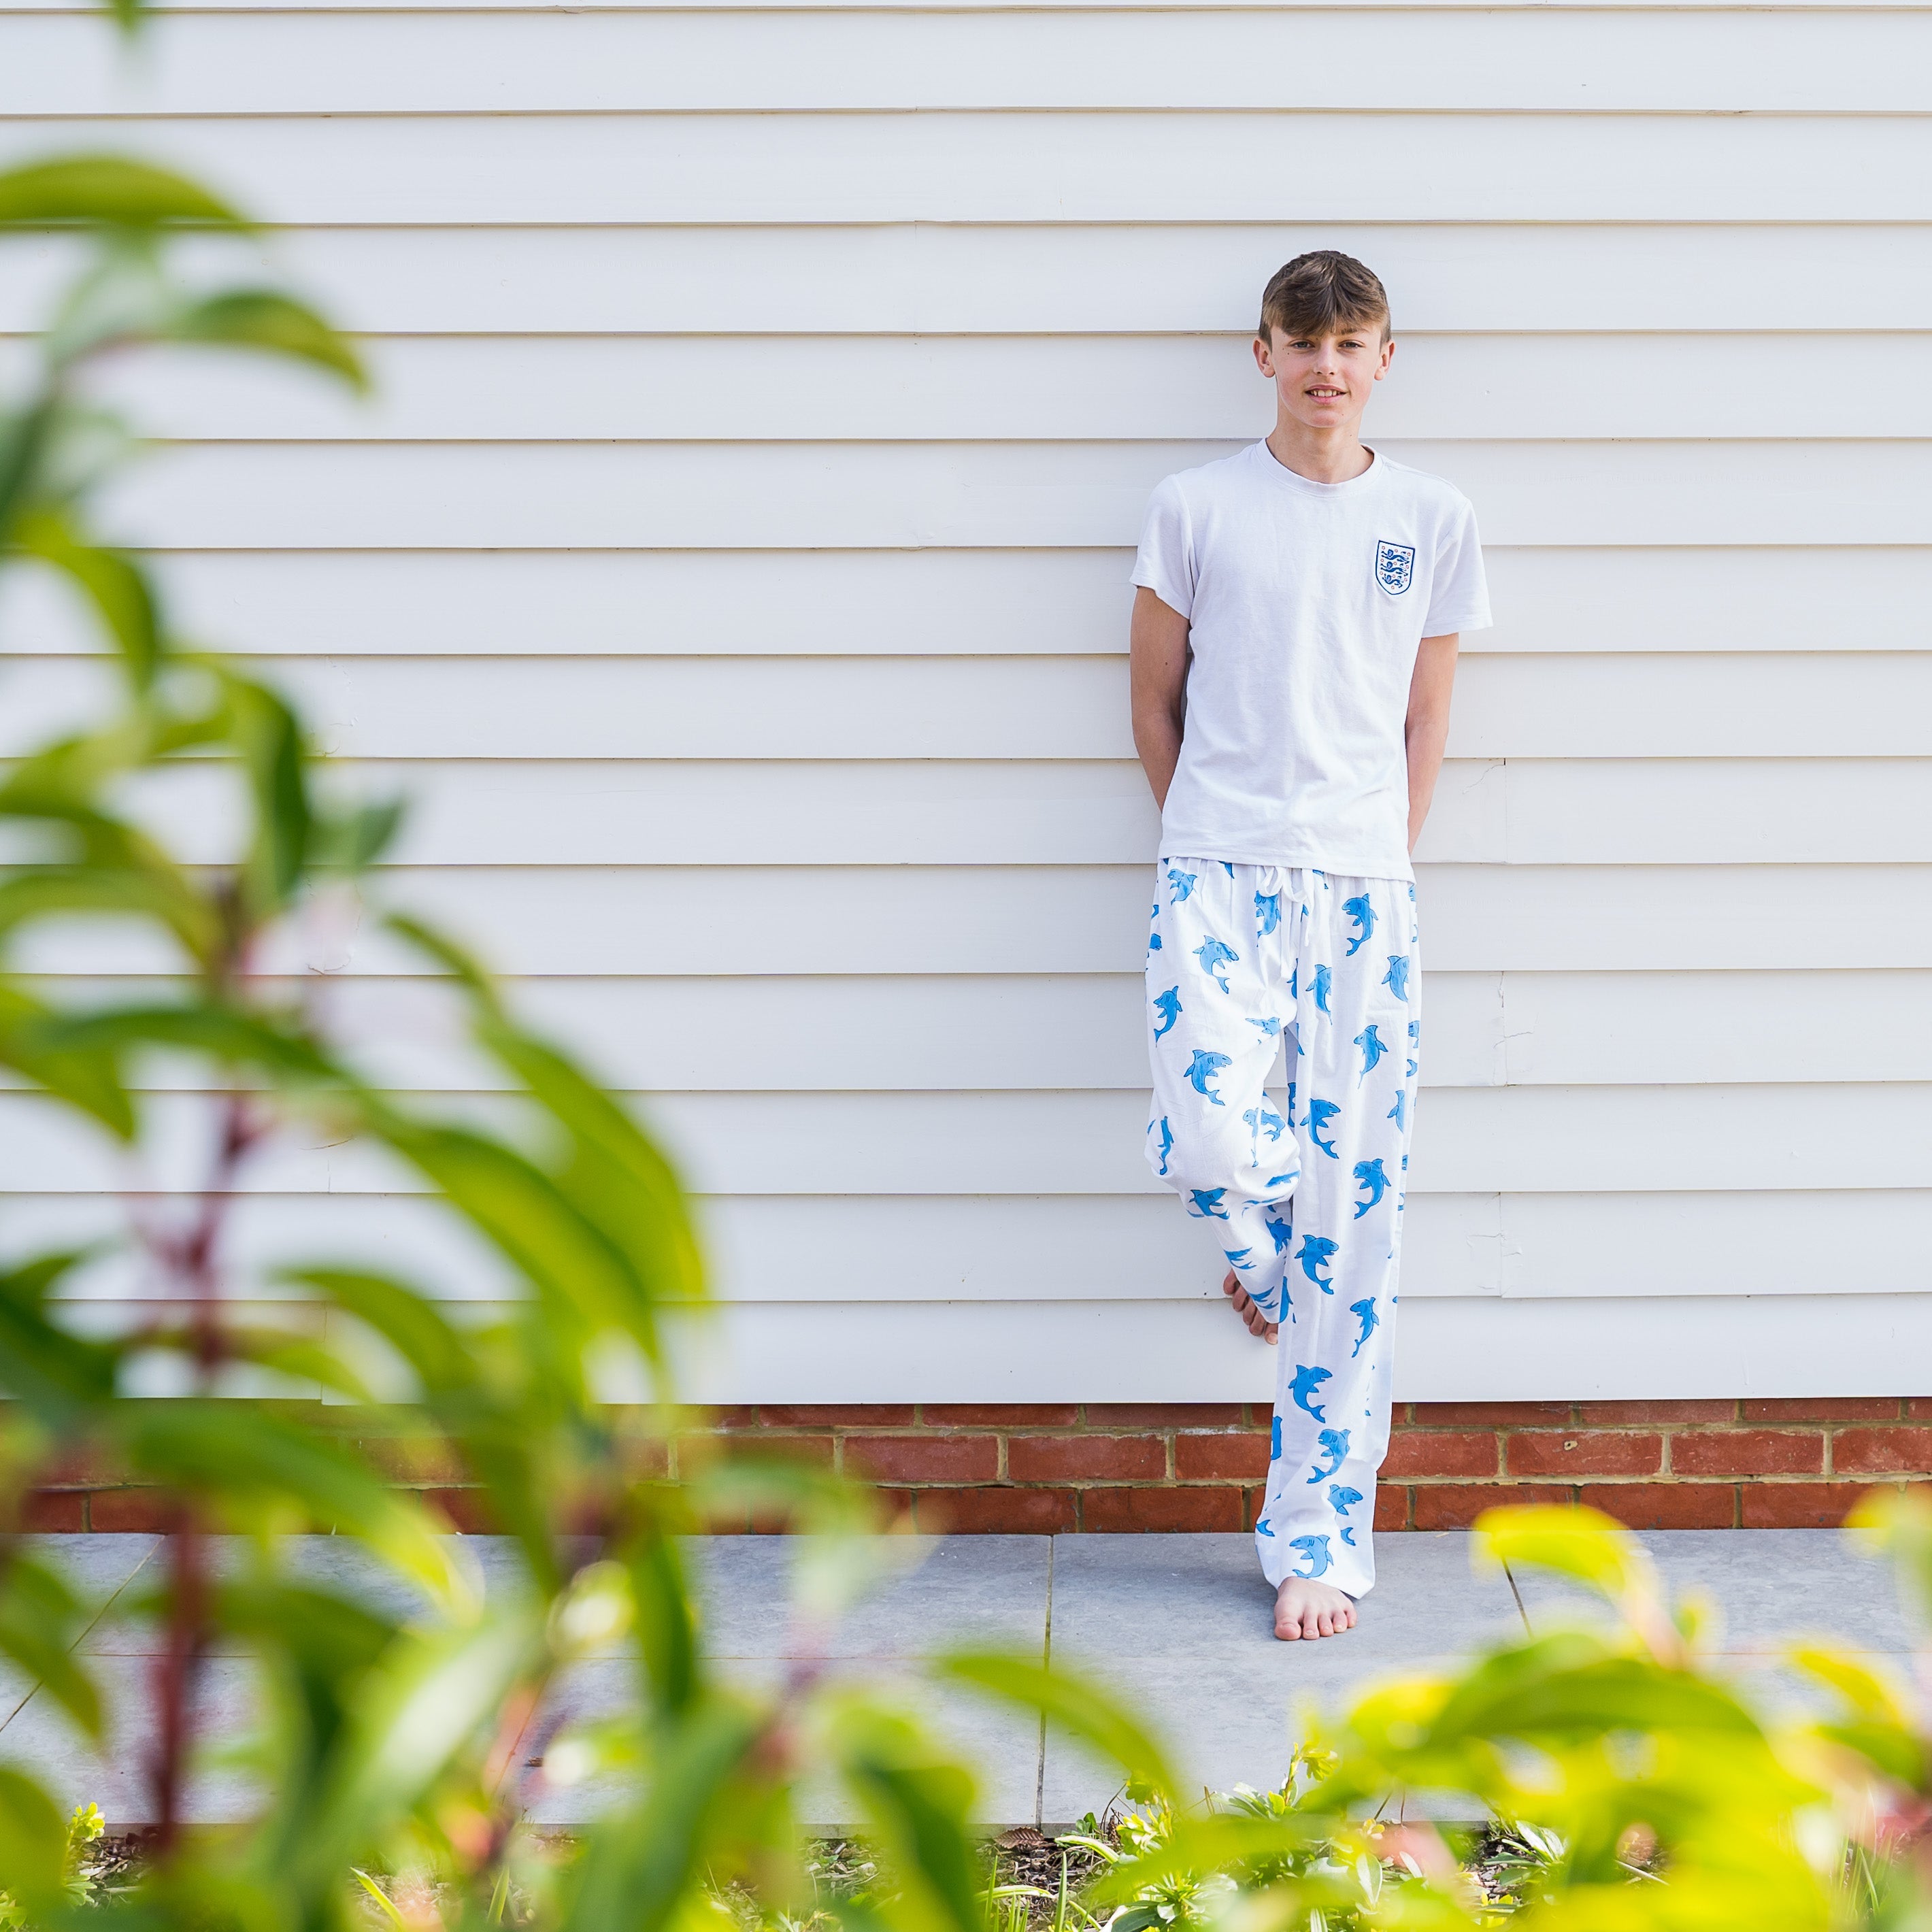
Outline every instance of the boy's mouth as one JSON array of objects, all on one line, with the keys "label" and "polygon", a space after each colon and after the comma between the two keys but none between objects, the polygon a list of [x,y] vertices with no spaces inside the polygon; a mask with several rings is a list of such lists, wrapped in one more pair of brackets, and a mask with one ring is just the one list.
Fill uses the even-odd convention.
[{"label": "boy's mouth", "polygon": [[1315,386],[1304,392],[1312,400],[1342,400],[1346,392],[1333,387]]}]

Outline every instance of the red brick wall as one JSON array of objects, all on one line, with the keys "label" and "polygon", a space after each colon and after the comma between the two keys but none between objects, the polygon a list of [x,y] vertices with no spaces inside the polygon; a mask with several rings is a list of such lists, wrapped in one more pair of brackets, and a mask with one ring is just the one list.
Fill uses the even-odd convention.
[{"label": "red brick wall", "polygon": [[[1377,1528],[1456,1529],[1494,1504],[1515,1501],[1583,1502],[1639,1528],[1822,1526],[1835,1524],[1864,1489],[1932,1478],[1932,1397],[1401,1405],[1378,1496]],[[651,1456],[650,1472],[672,1474],[695,1451],[748,1439],[873,1479],[922,1530],[981,1532],[1239,1531],[1251,1527],[1267,1466],[1268,1410],[1260,1404],[766,1406],[720,1412]],[[164,1528],[151,1493],[118,1484],[110,1472],[76,1468],[32,1498],[26,1527],[56,1530]],[[433,1495],[461,1528],[486,1528],[454,1472],[398,1434],[380,1441],[398,1483]]]}]

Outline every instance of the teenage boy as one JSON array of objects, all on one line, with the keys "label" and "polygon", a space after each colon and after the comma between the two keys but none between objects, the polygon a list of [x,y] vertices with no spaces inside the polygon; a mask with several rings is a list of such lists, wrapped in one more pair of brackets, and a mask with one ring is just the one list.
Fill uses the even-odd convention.
[{"label": "teenage boy", "polygon": [[[1222,1288],[1251,1333],[1280,1346],[1269,1474],[1256,1534],[1263,1572],[1276,1587],[1276,1636],[1312,1640],[1353,1627],[1355,1600],[1372,1586],[1375,1473],[1387,1449],[1398,1255],[1418,1067],[1420,969],[1411,850],[1426,816],[1445,745],[1459,634],[1490,622],[1473,510],[1453,486],[1363,446],[1359,422],[1394,352],[1384,286],[1357,260],[1324,250],[1287,263],[1267,286],[1254,356],[1276,398],[1272,433],[1234,456],[1167,478],[1153,495],[1133,572],[1132,713],[1136,744],[1163,818],[1146,977],[1155,1102],[1146,1146],[1150,1165],[1218,1238],[1230,1266]],[[1285,1052],[1286,1105],[1279,1111],[1263,1082]]]}]

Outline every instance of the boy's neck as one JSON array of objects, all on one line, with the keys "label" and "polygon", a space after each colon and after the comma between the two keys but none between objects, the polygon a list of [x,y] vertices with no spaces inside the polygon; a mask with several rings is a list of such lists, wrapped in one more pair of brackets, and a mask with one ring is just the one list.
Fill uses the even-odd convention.
[{"label": "boy's neck", "polygon": [[1355,424],[1313,430],[1282,411],[1279,413],[1276,424],[1265,441],[1270,453],[1282,466],[1308,481],[1330,484],[1348,482],[1365,472],[1375,460],[1373,452],[1360,442]]}]

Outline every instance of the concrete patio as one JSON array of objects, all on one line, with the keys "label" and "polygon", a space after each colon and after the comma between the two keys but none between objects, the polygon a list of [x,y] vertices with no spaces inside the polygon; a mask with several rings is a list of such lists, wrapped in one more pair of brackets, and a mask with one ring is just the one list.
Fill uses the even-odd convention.
[{"label": "concrete patio", "polygon": [[[712,1538],[694,1549],[710,1651],[728,1675],[768,1682],[793,1657],[818,1657],[871,1683],[889,1682],[931,1715],[982,1772],[982,1815],[989,1825],[1066,1821],[1106,1804],[1116,1774],[1024,1717],[928,1684],[918,1673],[920,1658],[952,1642],[989,1641],[1086,1670],[1135,1701],[1167,1740],[1190,1786],[1268,1785],[1285,1776],[1292,1747],[1288,1714],[1298,1698],[1332,1706],[1369,1681],[1395,1671],[1444,1667],[1492,1642],[1575,1613],[1575,1599],[1546,1580],[1472,1574],[1466,1535],[1408,1533],[1378,1540],[1381,1580],[1353,1634],[1310,1645],[1276,1642],[1249,1538],[1207,1535],[972,1536],[924,1540],[916,1560],[830,1630],[802,1635],[784,1612],[794,1544],[781,1538]],[[1643,1537],[1675,1589],[1702,1588],[1721,1606],[1724,1662],[1774,1704],[1793,1694],[1777,1664],[1780,1646],[1796,1634],[1825,1634],[1842,1648],[1903,1658],[1912,1645],[1889,1574],[1834,1531],[1650,1532]],[[114,1706],[129,1714],[100,1758],[86,1748],[44,1693],[31,1682],[0,1676],[0,1760],[38,1768],[70,1802],[91,1800],[117,1826],[146,1818],[141,1767],[148,1730],[140,1714],[156,1636],[129,1606],[155,1580],[158,1538],[79,1534],[46,1540],[99,1611],[80,1642]],[[563,1825],[587,1817],[610,1795],[591,1788],[548,1789],[535,1758],[561,1720],[619,1706],[634,1666],[620,1655],[569,1671],[520,1751],[532,1817]],[[316,1537],[296,1540],[294,1560],[314,1577],[404,1606],[407,1592],[374,1576],[354,1544]],[[240,1735],[248,1705],[248,1660],[230,1654],[208,1659],[202,1684],[202,1734],[216,1744]],[[237,1819],[253,1808],[244,1775],[213,1766],[196,1781],[192,1807],[203,1820]],[[503,1540],[466,1538],[490,1586],[506,1588],[516,1567]],[[808,1793],[806,1815],[832,1826],[844,1817],[836,1793]]]}]

